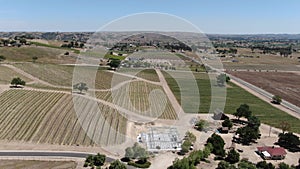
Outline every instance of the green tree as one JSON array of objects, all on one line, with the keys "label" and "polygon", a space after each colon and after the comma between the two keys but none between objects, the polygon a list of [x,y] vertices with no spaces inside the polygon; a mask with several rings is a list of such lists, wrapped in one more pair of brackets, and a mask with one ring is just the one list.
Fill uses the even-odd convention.
[{"label": "green tree", "polygon": [[83,48],[84,47],[84,43],[80,43],[80,46],[78,47]]},{"label": "green tree", "polygon": [[236,133],[239,134],[239,138],[242,143],[246,145],[248,145],[252,142],[260,137],[260,135],[259,130],[251,127],[247,125],[247,126],[240,128],[239,127]]},{"label": "green tree", "polygon": [[181,153],[183,154],[188,153],[190,148],[192,144],[189,140],[185,140],[181,146]]},{"label": "green tree", "polygon": [[192,133],[188,131],[189,132],[186,132],[185,136],[186,134],[186,140],[188,140],[193,143],[195,143],[196,139],[196,136]]},{"label": "green tree", "polygon": [[94,156],[93,159],[93,164],[96,166],[102,166],[104,163],[106,159],[106,156],[101,154],[97,153],[98,154]]},{"label": "green tree", "polygon": [[125,157],[132,159],[136,159],[147,158],[148,156],[148,154],[146,150],[137,143],[136,143],[132,146],[134,147],[129,147],[125,149]]},{"label": "green tree", "polygon": [[237,109],[235,113],[232,114],[237,117],[238,117],[239,120],[241,118],[239,117],[243,117],[247,118],[251,116],[252,112],[250,111],[250,107],[246,104],[241,104],[239,108]]},{"label": "green tree", "polygon": [[246,160],[241,160],[238,164],[238,169],[256,169],[256,166],[250,162]]},{"label": "green tree", "polygon": [[119,59],[111,59],[110,63],[109,64],[110,67],[113,68],[118,68],[121,62]]},{"label": "green tree", "polygon": [[84,164],[84,167],[91,166],[91,167],[96,166],[100,167],[101,166],[105,163],[106,157],[107,156],[97,153],[97,155],[91,155],[87,156]]},{"label": "green tree", "polygon": [[279,165],[279,169],[290,169],[290,166],[287,164],[283,162],[282,161]]},{"label": "green tree", "polygon": [[211,137],[207,139],[207,143],[211,143],[213,147],[212,152],[213,154],[223,157],[225,156],[225,152],[224,147],[225,143],[221,136],[218,135],[214,133]]},{"label": "green tree", "polygon": [[38,57],[35,56],[33,57],[32,58],[33,63],[35,63],[38,58]]},{"label": "green tree", "polygon": [[204,148],[203,151],[203,158],[202,159],[208,158],[208,157],[211,153],[213,149],[213,145],[211,143],[207,143]]},{"label": "green tree", "polygon": [[27,40],[26,42],[26,39],[22,38],[21,40],[20,38],[20,43],[22,44],[26,44]]},{"label": "green tree", "polygon": [[289,150],[290,151],[295,152],[300,151],[299,144],[300,146],[300,142],[299,137],[295,135],[291,132],[287,133],[280,133],[279,135],[278,144],[283,147]]},{"label": "green tree", "polygon": [[79,90],[82,95],[82,91],[87,91],[88,89],[87,84],[85,83],[81,82],[79,83],[78,83],[74,85],[73,84],[73,89],[78,90]]},{"label": "green tree", "polygon": [[134,157],[134,152],[132,148],[133,147],[127,147],[125,150],[125,157],[132,158]]},{"label": "green tree", "polygon": [[202,119],[198,121],[198,123],[197,121],[195,125],[195,129],[199,130],[197,131],[201,131],[206,127],[207,127],[208,124],[207,121],[206,121]]},{"label": "green tree", "polygon": [[110,164],[109,169],[126,169],[127,167],[122,163],[118,160],[116,160]]},{"label": "green tree", "polygon": [[11,85],[15,86],[13,87],[18,87],[18,85],[20,85],[25,86],[26,84],[27,83],[20,78],[18,76],[17,78],[13,78],[11,82]]},{"label": "green tree", "polygon": [[281,104],[282,100],[280,96],[276,95],[275,94],[272,98],[272,103],[277,104]]},{"label": "green tree", "polygon": [[228,127],[230,130],[232,128],[233,124],[230,119],[225,119],[222,123],[222,127]]},{"label": "green tree", "polygon": [[196,151],[191,152],[188,158],[189,158],[190,162],[195,166],[200,163],[200,162],[203,158],[203,151],[199,150],[194,150]]},{"label": "green tree", "polygon": [[177,159],[174,161],[172,166],[168,167],[168,169],[195,169],[196,167],[191,164],[188,158],[184,157],[186,158],[180,159],[182,160]]},{"label": "green tree", "polygon": [[2,55],[0,55],[0,62],[4,61],[4,60],[7,58]]},{"label": "green tree", "polygon": [[226,158],[225,159],[226,161],[232,164],[237,163],[238,162],[240,158],[240,154],[236,151],[233,149],[231,149],[228,153]]},{"label": "green tree", "polygon": [[217,78],[217,82],[218,86],[225,86],[225,82],[228,82],[230,79],[226,74],[222,73],[223,74],[219,74],[216,78]]},{"label": "green tree", "polygon": [[268,163],[265,161],[261,161],[256,164],[257,169],[275,169],[275,167],[272,163]]},{"label": "green tree", "polygon": [[232,165],[225,161],[221,161],[218,163],[218,167],[215,169],[235,169],[237,168],[233,165]]},{"label": "green tree", "polygon": [[255,116],[251,116],[249,117],[248,118],[248,126],[253,128],[254,129],[259,130],[260,124],[261,124],[259,118],[258,118]]}]

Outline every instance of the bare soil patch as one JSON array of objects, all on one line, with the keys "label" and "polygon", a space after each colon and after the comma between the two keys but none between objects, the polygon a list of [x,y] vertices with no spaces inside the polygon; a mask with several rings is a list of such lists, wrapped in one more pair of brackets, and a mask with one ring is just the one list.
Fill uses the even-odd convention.
[{"label": "bare soil patch", "polygon": [[275,95],[280,95],[283,99],[288,101],[298,106],[300,106],[300,101],[299,103],[300,95],[300,76],[298,73],[286,72],[252,72],[244,71],[236,72],[230,71],[229,73],[235,76],[267,91]]}]

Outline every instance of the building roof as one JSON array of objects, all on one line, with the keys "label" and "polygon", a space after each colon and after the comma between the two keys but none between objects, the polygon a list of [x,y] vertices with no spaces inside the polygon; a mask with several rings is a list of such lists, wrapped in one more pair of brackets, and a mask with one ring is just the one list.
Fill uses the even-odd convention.
[{"label": "building roof", "polygon": [[266,152],[270,154],[272,156],[276,156],[285,155],[287,154],[284,148],[280,147],[257,147],[258,151],[261,152]]}]

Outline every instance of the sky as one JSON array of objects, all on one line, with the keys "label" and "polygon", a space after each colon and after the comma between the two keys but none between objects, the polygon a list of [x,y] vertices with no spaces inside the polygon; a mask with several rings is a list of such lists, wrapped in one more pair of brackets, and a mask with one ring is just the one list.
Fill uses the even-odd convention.
[{"label": "sky", "polygon": [[104,25],[112,21],[122,17],[137,13],[150,12],[161,12],[177,16],[185,19],[197,26],[203,33],[230,34],[253,34],[278,33],[300,34],[300,0],[185,0],[109,0],[105,1],[99,0],[0,0],[0,31],[58,31],[62,32],[71,31],[95,31]]}]

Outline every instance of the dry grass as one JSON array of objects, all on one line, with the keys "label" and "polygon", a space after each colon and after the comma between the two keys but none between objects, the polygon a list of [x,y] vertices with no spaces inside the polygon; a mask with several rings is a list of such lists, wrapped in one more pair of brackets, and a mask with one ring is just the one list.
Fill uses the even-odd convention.
[{"label": "dry grass", "polygon": [[[275,70],[300,70],[300,68],[296,66],[300,64],[300,63],[296,57],[292,58],[285,58],[278,55],[266,54],[261,54],[260,51],[256,50],[253,54],[250,49],[244,48],[238,48],[238,55],[249,56],[253,56],[253,58],[245,57],[237,57],[233,59],[235,59],[239,61],[240,62],[232,62],[230,61],[234,58],[222,58],[223,63],[225,68],[228,69],[248,69]],[[259,56],[259,58],[256,57]]]},{"label": "dry grass", "polygon": [[[75,73],[74,70],[74,66],[65,65],[45,64],[23,63],[13,64],[15,66],[32,75],[36,77],[53,85],[60,86],[72,87],[73,77]],[[92,82],[95,82],[95,86],[89,86],[89,88],[104,89],[108,89],[120,82],[132,79],[125,76],[119,75],[109,72],[103,70],[99,70],[95,67],[87,67],[81,66],[83,67],[76,67],[76,79],[74,79],[74,82],[85,82],[92,85]],[[95,76],[92,75],[95,74]]]},{"label": "dry grass", "polygon": [[44,161],[26,160],[0,160],[0,168],[3,169],[42,169],[40,168],[47,169],[74,169],[77,167],[77,163],[72,161]]},{"label": "dry grass", "polygon": [[19,77],[26,82],[30,82],[31,80],[22,75],[17,73],[9,68],[5,67],[0,65],[0,84],[10,84],[11,80],[15,77]]},{"label": "dry grass", "polygon": [[71,54],[67,56],[63,54],[67,51],[62,49],[57,49],[45,47],[25,46],[19,48],[17,47],[0,47],[0,53],[7,58],[8,61],[17,61],[19,62],[32,61],[32,57],[38,57],[38,58],[37,62],[46,63],[56,63],[60,64],[65,63],[74,63],[76,60],[75,54]]}]

